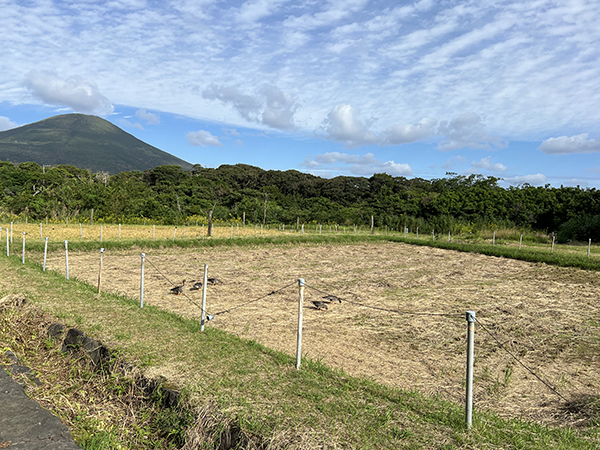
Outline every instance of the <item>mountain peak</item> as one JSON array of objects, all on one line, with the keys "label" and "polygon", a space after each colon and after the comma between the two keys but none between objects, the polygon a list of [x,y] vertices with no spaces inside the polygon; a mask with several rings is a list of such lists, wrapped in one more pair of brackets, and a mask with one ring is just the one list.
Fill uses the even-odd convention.
[{"label": "mountain peak", "polygon": [[160,165],[178,165],[187,170],[191,170],[192,165],[181,159],[148,144],[140,140],[108,121],[96,116],[81,114],[65,114],[52,117],[0,133],[0,160],[8,160],[16,163],[29,161],[47,165],[67,164],[97,172],[104,171],[112,174],[125,171],[150,169]]}]

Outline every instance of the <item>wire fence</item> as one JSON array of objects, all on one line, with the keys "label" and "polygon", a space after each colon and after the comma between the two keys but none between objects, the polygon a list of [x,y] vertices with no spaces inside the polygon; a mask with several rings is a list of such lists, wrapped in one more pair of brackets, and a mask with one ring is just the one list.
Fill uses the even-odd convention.
[{"label": "wire fence", "polygon": [[[333,293],[328,290],[324,290],[305,283],[306,288],[314,291],[324,296],[327,300],[344,302],[359,308],[364,308],[376,311],[399,315],[422,316],[429,316],[456,319],[464,317],[464,313],[454,312],[421,312],[397,309],[386,308],[348,299],[344,294]],[[543,375],[539,375],[506,347],[496,335],[492,333],[488,327],[479,319],[474,319],[478,326],[496,343],[497,347],[503,350],[508,355],[518,364],[546,387],[550,391],[564,402],[568,402],[567,398],[563,395],[544,378],[548,378]],[[297,281],[295,281],[272,290],[265,294],[231,307],[215,312],[211,317],[223,316],[231,312],[259,302],[275,294],[280,293],[296,285]],[[173,287],[177,286],[167,274],[165,270],[160,268],[150,259],[146,255],[146,262],[165,280]],[[189,302],[199,309],[202,313],[206,314],[206,310],[184,291],[182,289],[181,293]]]}]

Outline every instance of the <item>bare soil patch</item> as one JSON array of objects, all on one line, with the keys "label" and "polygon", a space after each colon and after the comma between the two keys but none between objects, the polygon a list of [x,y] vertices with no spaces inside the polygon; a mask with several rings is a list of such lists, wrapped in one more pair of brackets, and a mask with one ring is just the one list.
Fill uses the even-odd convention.
[{"label": "bare soil patch", "polygon": [[[466,337],[465,310],[476,310],[478,319],[503,345],[568,400],[568,405],[505,352],[480,326],[476,326],[475,407],[496,411],[500,416],[524,418],[549,424],[584,425],[591,419],[585,406],[599,397],[600,347],[598,301],[600,297],[600,277],[598,273],[459,252],[394,243],[350,245],[263,246],[255,248],[147,250],[144,302],[187,316],[200,317],[201,310],[186,297],[170,294],[171,283],[202,279],[203,264],[209,264],[209,276],[219,278],[223,283],[208,287],[208,313],[227,311],[206,324],[294,355],[296,347],[298,299],[297,278],[306,279],[304,311],[303,354],[349,373],[406,389],[414,389],[457,402],[464,400]],[[104,255],[102,289],[138,298],[140,286],[140,252],[113,251]],[[71,253],[69,257],[70,276],[97,284],[100,253]],[[309,302],[323,298],[323,291],[338,296],[344,301],[320,312]],[[48,257],[48,269],[65,272],[64,255],[56,254]],[[202,291],[189,291],[187,286],[184,293],[200,306]],[[288,288],[271,295],[266,295],[290,284]],[[265,296],[254,303],[240,305]]]}]

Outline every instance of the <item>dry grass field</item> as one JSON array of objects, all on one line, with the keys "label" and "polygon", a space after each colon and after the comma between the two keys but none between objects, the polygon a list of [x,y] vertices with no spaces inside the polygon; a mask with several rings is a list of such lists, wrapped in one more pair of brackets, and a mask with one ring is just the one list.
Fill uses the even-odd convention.
[{"label": "dry grass field", "polygon": [[[464,311],[475,310],[478,319],[503,345],[569,401],[563,401],[526,370],[477,324],[475,343],[475,408],[490,409],[505,417],[519,417],[548,424],[576,425],[586,423],[585,408],[600,395],[599,325],[600,273],[395,243],[351,245],[303,245],[197,249],[147,250],[144,302],[187,316],[200,317],[201,291],[185,291],[185,297],[169,293],[173,283],[202,279],[203,265],[209,265],[209,277],[216,277],[223,283],[208,287],[207,310],[216,317],[206,327],[216,327],[291,354],[295,354],[299,289],[297,279],[306,279],[302,352],[308,357],[362,377],[463,403],[467,325]],[[106,251],[103,261],[102,290],[139,298],[141,251]],[[96,284],[98,279],[99,253],[69,253],[70,276]],[[321,299],[324,291],[342,298],[342,303],[320,312],[309,302]],[[48,269],[65,273],[64,254],[49,254]],[[278,293],[266,295],[288,285]]]}]

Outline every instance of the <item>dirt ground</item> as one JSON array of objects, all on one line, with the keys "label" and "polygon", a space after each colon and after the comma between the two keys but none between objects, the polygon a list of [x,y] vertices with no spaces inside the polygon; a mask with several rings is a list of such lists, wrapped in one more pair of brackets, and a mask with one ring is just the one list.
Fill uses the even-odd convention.
[{"label": "dirt ground", "polygon": [[[295,355],[298,317],[299,278],[305,279],[302,354],[352,374],[406,389],[414,389],[457,402],[464,402],[466,351],[466,310],[474,310],[480,323],[476,324],[474,407],[492,410],[505,417],[520,417],[548,424],[581,426],[589,420],[588,405],[599,397],[600,347],[598,303],[600,298],[600,277],[598,273],[398,243],[348,245],[301,245],[219,249],[151,250],[146,253],[144,302],[187,316],[200,317],[201,291],[190,291],[191,280],[202,280],[203,264],[208,264],[208,277],[217,277],[222,283],[207,288],[207,312],[216,316],[207,324]],[[139,299],[141,252],[112,250],[103,256],[102,289]],[[96,285],[98,280],[99,253],[69,253],[69,275]],[[324,311],[317,310],[310,302],[320,300],[327,292],[343,300]],[[47,269],[65,272],[64,254],[49,255]],[[520,361],[562,395],[564,401],[515,360],[481,325]],[[169,289],[187,279],[183,297],[172,294]]]}]

